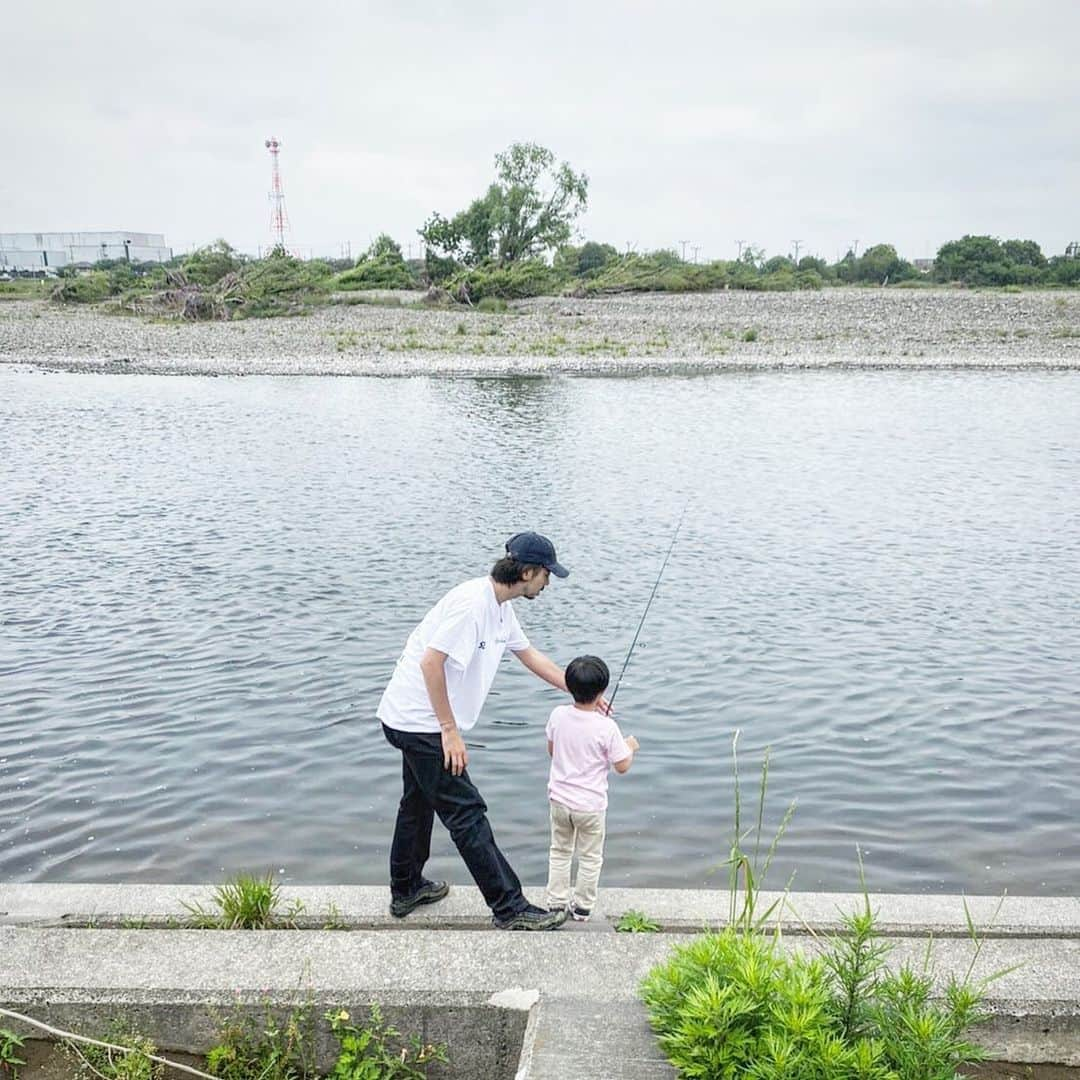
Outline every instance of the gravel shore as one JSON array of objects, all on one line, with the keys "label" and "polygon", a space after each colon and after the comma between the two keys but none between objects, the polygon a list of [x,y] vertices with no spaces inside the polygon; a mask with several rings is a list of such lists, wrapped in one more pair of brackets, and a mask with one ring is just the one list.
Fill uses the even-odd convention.
[{"label": "gravel shore", "polygon": [[194,324],[158,321],[42,301],[0,301],[0,363],[70,371],[178,374],[331,374],[336,375],[614,373],[710,371],[746,368],[1080,368],[1080,292],[988,292],[936,289],[834,289],[813,293],[646,294],[586,299],[542,298],[514,303],[505,314],[485,314],[468,308],[428,309],[413,306],[416,294],[375,297],[351,293],[305,317]]}]

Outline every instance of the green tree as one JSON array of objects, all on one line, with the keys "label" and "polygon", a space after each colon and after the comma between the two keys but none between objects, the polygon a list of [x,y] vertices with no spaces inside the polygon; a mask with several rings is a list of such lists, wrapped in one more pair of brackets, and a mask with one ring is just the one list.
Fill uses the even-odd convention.
[{"label": "green tree", "polygon": [[1048,275],[1049,279],[1055,283],[1063,285],[1080,285],[1080,257],[1063,256],[1053,256],[1049,262]]},{"label": "green tree", "polygon": [[858,261],[853,250],[849,248],[841,260],[834,264],[830,269],[832,275],[840,281],[846,283],[854,281],[858,265]]},{"label": "green tree", "polygon": [[762,268],[762,273],[769,274],[786,271],[793,272],[796,267],[792,259],[786,256],[781,256],[777,255],[770,258],[765,262]]},{"label": "green tree", "polygon": [[834,276],[825,260],[821,258],[807,255],[802,257],[799,261],[797,267],[799,272],[811,271],[816,273],[823,278]]},{"label": "green tree", "polygon": [[557,165],[552,151],[532,143],[516,143],[495,157],[497,179],[484,196],[473,201],[467,209],[450,218],[434,212],[419,232],[429,254],[428,264],[442,270],[447,260],[473,267],[494,261],[500,268],[530,258],[538,258],[569,241],[575,219],[586,209],[588,181],[584,173],[575,173],[566,161]]},{"label": "green tree", "polygon": [[1007,240],[1002,243],[1001,248],[1006,261],[1016,266],[1028,266],[1041,270],[1047,268],[1047,261],[1038,243],[1032,240]]},{"label": "green tree", "polygon": [[1005,254],[999,241],[991,236],[966,235],[959,240],[947,242],[939,250],[935,259],[935,274],[939,280],[960,282],[970,285],[1010,284],[1011,278]]},{"label": "green tree", "polygon": [[878,244],[867,249],[861,258],[855,260],[852,280],[884,284],[916,276],[916,272],[911,264],[899,257],[894,246],[887,244]]},{"label": "green tree", "polygon": [[609,263],[618,259],[619,253],[612,245],[589,241],[579,247],[568,244],[560,246],[555,253],[552,266],[560,276],[567,277],[584,277],[593,276]]},{"label": "green tree", "polygon": [[610,261],[618,258],[618,251],[613,245],[589,241],[584,244],[580,250],[577,269],[578,275],[584,275],[592,271],[599,270]]},{"label": "green tree", "polygon": [[370,258],[388,257],[396,261],[404,261],[401,247],[389,234],[380,233],[369,247],[365,257]]}]

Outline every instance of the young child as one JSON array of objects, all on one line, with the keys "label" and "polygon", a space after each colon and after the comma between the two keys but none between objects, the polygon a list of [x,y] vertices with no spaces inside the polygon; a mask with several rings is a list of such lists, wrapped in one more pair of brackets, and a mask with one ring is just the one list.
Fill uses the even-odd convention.
[{"label": "young child", "polygon": [[[551,713],[546,730],[551,764],[548,791],[550,803],[551,839],[546,905],[551,909],[568,908],[574,920],[587,921],[595,904],[603,855],[609,767],[626,774],[640,745],[633,736],[624,739],[615,721],[598,710],[599,703],[610,677],[606,663],[594,656],[585,655],[572,660],[565,670],[566,683],[575,704],[556,707]],[[571,898],[571,862],[576,850],[578,858],[577,881]]]}]

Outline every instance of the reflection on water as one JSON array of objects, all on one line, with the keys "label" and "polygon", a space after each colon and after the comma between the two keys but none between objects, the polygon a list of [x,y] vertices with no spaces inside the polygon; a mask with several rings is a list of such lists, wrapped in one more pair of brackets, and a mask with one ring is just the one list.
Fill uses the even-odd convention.
[{"label": "reflection on water", "polygon": [[[243,868],[273,867],[291,880],[381,883],[401,768],[372,719],[379,693],[409,629],[445,588],[487,569],[510,533],[530,526],[551,534],[573,575],[518,611],[534,643],[561,661],[590,650],[619,668],[684,504],[691,506],[618,698],[623,725],[644,747],[631,775],[613,778],[605,881],[611,885],[711,885],[731,828],[730,735],[738,728],[747,784],[765,745],[773,746],[774,822],[792,797],[800,804],[780,854],[775,883],[797,867],[796,887],[853,888],[857,842],[873,889],[1072,893],[1079,869],[1076,718],[1080,645],[1080,377],[1065,373],[880,373],[727,375],[707,378],[382,380],[125,378],[0,373],[0,878],[8,880],[206,880]],[[496,832],[525,880],[541,881],[546,865],[544,720],[556,697],[508,660],[476,733],[471,770],[488,800]],[[463,869],[440,832],[432,871],[463,881]]]}]

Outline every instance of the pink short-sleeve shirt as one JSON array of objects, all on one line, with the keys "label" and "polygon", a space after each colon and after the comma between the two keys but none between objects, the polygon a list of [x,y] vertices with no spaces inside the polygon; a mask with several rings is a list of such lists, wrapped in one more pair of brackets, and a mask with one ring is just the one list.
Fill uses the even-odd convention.
[{"label": "pink short-sleeve shirt", "polygon": [[553,745],[548,790],[549,799],[574,811],[597,812],[607,808],[607,775],[612,765],[631,757],[632,753],[615,721],[599,712],[581,710],[569,705],[562,705],[552,711],[546,728],[547,738]]}]

